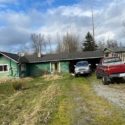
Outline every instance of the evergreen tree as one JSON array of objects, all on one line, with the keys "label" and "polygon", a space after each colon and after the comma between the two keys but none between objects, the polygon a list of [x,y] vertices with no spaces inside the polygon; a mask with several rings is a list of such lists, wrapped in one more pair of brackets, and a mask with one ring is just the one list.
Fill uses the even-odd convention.
[{"label": "evergreen tree", "polygon": [[83,51],[93,51],[97,49],[97,46],[95,42],[93,37],[89,31],[85,37],[85,40],[83,42]]}]

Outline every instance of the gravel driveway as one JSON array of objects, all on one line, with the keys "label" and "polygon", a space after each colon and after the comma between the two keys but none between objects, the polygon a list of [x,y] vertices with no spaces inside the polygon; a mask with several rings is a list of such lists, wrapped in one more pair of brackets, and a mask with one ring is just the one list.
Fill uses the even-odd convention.
[{"label": "gravel driveway", "polygon": [[122,107],[120,108],[125,109],[125,83],[120,84],[116,84],[104,85],[100,83],[101,84],[96,84],[98,83],[94,84],[93,83],[93,87],[98,96],[104,97],[106,99],[114,104],[117,104],[115,105]]}]

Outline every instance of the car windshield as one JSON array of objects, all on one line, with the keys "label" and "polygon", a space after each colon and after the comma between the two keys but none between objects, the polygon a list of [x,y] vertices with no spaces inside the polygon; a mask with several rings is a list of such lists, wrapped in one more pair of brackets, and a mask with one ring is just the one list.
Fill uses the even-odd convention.
[{"label": "car windshield", "polygon": [[121,59],[119,58],[106,58],[108,59],[104,59],[103,63],[110,63],[117,62],[121,62]]},{"label": "car windshield", "polygon": [[88,66],[88,62],[79,62],[75,65],[79,67],[82,66]]}]

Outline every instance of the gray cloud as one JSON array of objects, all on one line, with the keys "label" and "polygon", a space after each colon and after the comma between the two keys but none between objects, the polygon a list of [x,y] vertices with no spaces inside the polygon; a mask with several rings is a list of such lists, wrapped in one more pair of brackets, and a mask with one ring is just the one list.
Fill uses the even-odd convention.
[{"label": "gray cloud", "polygon": [[[45,13],[35,9],[30,9],[29,11],[25,12],[16,12],[11,10],[5,11],[1,11],[0,14],[0,42],[1,44],[0,49],[3,50],[10,51],[15,50],[13,51],[18,51],[22,48],[27,47],[31,44],[30,35],[32,33],[41,33],[46,35],[50,35],[53,40],[53,42],[56,41],[56,37],[57,33],[62,34],[63,34],[68,31],[71,31],[75,33],[79,34],[80,38],[82,39],[88,31],[92,31],[91,20],[91,10],[80,3],[80,4],[73,5],[67,6],[62,6],[55,8],[48,9]],[[124,9],[125,2],[123,1],[114,0],[107,5],[106,6],[98,7],[94,8],[95,25],[96,27],[95,32],[96,30],[96,37],[97,41],[110,38],[113,39],[118,39],[116,40],[121,41],[124,43],[125,38],[124,35],[124,29],[125,29],[122,24],[125,20],[125,7]],[[52,2],[54,1],[49,1]]]},{"label": "gray cloud", "polygon": [[99,37],[102,36],[102,39],[108,39],[108,37],[111,38],[119,40],[117,41],[122,41],[123,44],[125,39],[125,38],[123,34],[123,29],[124,31],[125,27],[123,27],[123,23],[125,20],[125,13],[124,15],[125,7],[124,9],[125,2],[123,1],[119,1],[115,0],[115,1],[108,5],[107,8],[103,8],[102,12],[101,12],[99,16],[98,14],[98,19],[96,16],[97,23],[98,21],[97,26],[97,38],[101,38]]}]

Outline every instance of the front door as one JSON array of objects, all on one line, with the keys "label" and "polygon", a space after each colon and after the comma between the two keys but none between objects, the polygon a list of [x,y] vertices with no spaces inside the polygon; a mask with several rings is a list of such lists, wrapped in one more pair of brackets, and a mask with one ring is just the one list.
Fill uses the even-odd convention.
[{"label": "front door", "polygon": [[54,62],[51,64],[52,68],[52,73],[56,73],[59,72],[59,62]]}]

